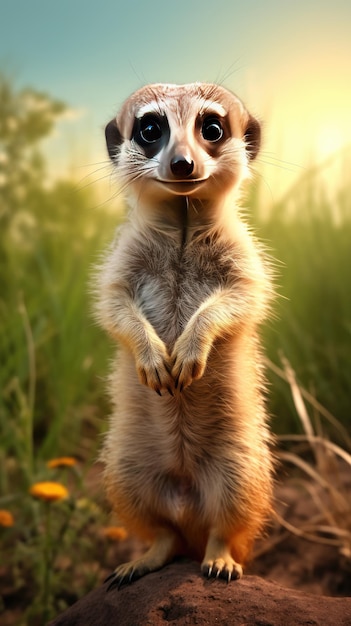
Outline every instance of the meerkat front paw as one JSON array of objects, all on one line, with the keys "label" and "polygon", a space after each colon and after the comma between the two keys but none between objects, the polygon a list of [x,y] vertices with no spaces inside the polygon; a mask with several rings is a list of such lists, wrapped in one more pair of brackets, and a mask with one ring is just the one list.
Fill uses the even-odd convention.
[{"label": "meerkat front paw", "polygon": [[206,366],[209,350],[209,346],[206,345],[202,346],[197,345],[193,340],[189,340],[185,330],[176,342],[171,356],[172,368],[171,372],[176,390],[178,388],[180,392],[191,384],[195,380],[199,379],[203,376]]},{"label": "meerkat front paw", "polygon": [[162,390],[168,390],[172,395],[172,390],[174,385],[171,373],[171,366],[170,359],[165,346],[159,338],[151,340],[149,344],[136,358],[136,367],[139,379],[141,383],[149,387],[155,391],[160,395]]}]

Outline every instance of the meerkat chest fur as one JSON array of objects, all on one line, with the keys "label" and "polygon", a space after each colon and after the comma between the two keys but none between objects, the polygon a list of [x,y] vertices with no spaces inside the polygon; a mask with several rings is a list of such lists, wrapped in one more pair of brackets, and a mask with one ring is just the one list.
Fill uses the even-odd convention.
[{"label": "meerkat chest fur", "polygon": [[146,229],[130,244],[124,268],[118,262],[115,266],[123,275],[130,287],[133,298],[142,313],[151,324],[165,344],[170,353],[189,320],[205,299],[224,287],[242,279],[243,271],[243,255],[239,245],[222,238],[216,232],[209,234],[194,234],[193,238],[185,243],[181,241],[184,233],[180,232],[178,237],[172,237]]},{"label": "meerkat chest fur", "polygon": [[[106,127],[107,146],[119,183],[124,191],[129,213],[99,271],[97,312],[100,322],[120,344],[116,370],[109,379],[114,409],[102,454],[108,494],[119,518],[142,536],[155,537],[155,527],[168,527],[166,534],[173,547],[166,554],[178,552],[179,542],[193,545],[197,553],[206,548],[207,560],[218,538],[231,552],[235,532],[246,528],[244,546],[236,551],[243,561],[270,507],[272,467],[263,396],[262,362],[257,332],[258,325],[267,314],[271,291],[269,269],[262,251],[241,218],[236,202],[242,180],[249,175],[250,164],[260,148],[260,125],[235,95],[216,85],[195,83],[187,85],[156,84],[141,88],[124,103],[119,114]],[[169,523],[178,529],[177,538],[169,536]],[[232,555],[225,567],[235,569]]]}]

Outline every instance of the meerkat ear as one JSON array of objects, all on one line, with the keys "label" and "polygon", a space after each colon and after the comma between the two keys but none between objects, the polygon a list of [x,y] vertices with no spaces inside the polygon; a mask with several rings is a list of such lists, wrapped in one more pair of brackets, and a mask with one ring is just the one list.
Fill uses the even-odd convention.
[{"label": "meerkat ear", "polygon": [[118,154],[118,150],[123,140],[123,138],[117,126],[116,118],[113,118],[107,125],[105,129],[105,135],[108,153],[111,160],[115,160],[116,155]]},{"label": "meerkat ear", "polygon": [[244,134],[244,138],[246,145],[247,154],[250,161],[256,158],[260,148],[261,142],[261,126],[258,120],[250,115],[248,120]]}]

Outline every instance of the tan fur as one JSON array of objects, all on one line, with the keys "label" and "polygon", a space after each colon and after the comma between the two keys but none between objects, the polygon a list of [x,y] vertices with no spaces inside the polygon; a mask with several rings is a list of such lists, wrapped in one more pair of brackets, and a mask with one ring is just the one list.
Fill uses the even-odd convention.
[{"label": "tan fur", "polygon": [[[153,543],[142,559],[117,567],[113,581],[119,584],[163,566],[177,554],[187,554],[202,560],[202,571],[209,576],[218,575],[228,579],[240,577],[255,538],[261,531],[271,507],[272,465],[263,395],[262,361],[256,328],[266,315],[271,292],[268,267],[260,248],[241,219],[236,203],[239,186],[249,171],[249,161],[256,155],[259,144],[259,125],[235,96],[220,86],[193,83],[189,85],[150,85],[136,92],[125,102],[118,117],[108,125],[106,133],[109,151],[119,180],[125,190],[130,213],[101,267],[98,279],[98,315],[100,323],[120,345],[109,385],[114,407],[101,458],[105,465],[105,478],[108,497],[121,522],[130,530]],[[162,124],[167,120],[158,151],[150,156],[135,134],[139,118],[151,113]],[[218,120],[224,136],[214,141],[205,140],[203,119]],[[191,173],[175,176],[170,165],[175,155],[183,156],[194,165]]]}]

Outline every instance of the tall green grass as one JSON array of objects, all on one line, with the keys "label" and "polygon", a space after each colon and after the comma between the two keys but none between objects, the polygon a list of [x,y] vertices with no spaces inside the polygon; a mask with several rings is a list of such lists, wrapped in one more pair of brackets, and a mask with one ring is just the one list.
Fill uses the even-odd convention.
[{"label": "tall green grass", "polygon": [[27,206],[26,211],[14,217],[15,224],[9,229],[6,239],[6,263],[0,271],[1,279],[0,311],[1,319],[0,342],[1,359],[0,378],[2,393],[0,404],[2,428],[2,441],[15,456],[25,457],[28,466],[32,466],[34,446],[36,456],[49,457],[60,452],[70,453],[74,450],[86,448],[84,437],[89,434],[89,429],[97,430],[104,406],[102,378],[107,368],[108,343],[93,323],[88,288],[92,263],[97,260],[98,252],[105,245],[111,219],[108,215],[100,216],[94,211],[91,196],[86,192],[77,192],[73,184],[65,183],[38,197],[35,211]]},{"label": "tall green grass", "polygon": [[98,212],[96,193],[69,180],[48,185],[46,166],[40,150],[40,142],[51,130],[65,108],[64,104],[32,89],[17,90],[9,78],[0,74],[0,389],[0,434],[2,445],[0,454],[2,489],[5,493],[9,467],[16,466],[27,482],[31,482],[37,461],[61,453],[92,451],[90,432],[101,429],[99,421],[105,410],[100,377],[106,372],[108,347],[92,321],[88,291],[90,268],[106,238],[112,236],[112,219],[107,212]]},{"label": "tall green grass", "polygon": [[[318,401],[332,412],[338,420],[349,427],[350,422],[351,326],[351,187],[347,181],[336,189],[327,189],[320,176],[321,169],[311,168],[297,182],[281,201],[271,208],[268,218],[261,220],[258,207],[254,207],[256,229],[276,260],[278,298],[274,308],[277,318],[265,327],[264,338],[269,358],[277,364],[285,354],[295,370],[300,384],[317,397]],[[299,427],[287,387],[272,371],[268,371],[271,382],[270,395],[270,407],[275,418],[273,424],[278,432],[296,431]]]}]

